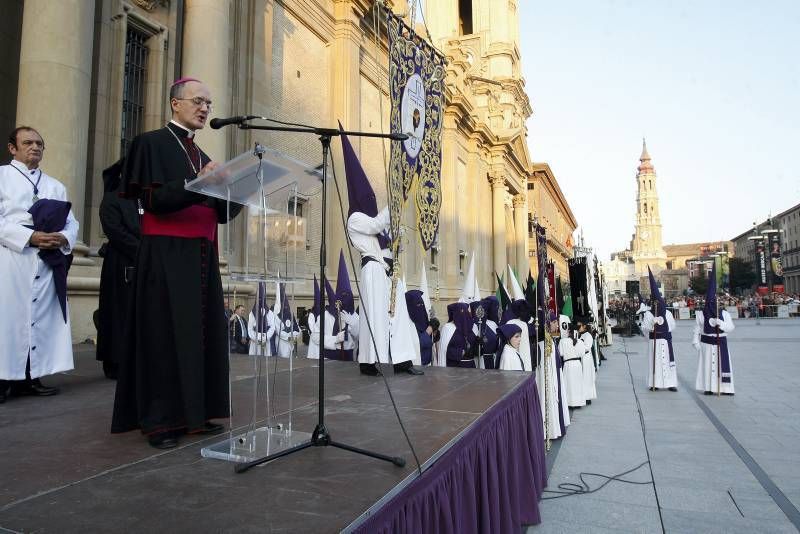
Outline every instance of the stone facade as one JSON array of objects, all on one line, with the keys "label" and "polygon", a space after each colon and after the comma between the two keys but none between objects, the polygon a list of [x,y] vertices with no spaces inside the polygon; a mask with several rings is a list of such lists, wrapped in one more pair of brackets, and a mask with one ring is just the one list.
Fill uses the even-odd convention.
[{"label": "stone facade", "polygon": [[[568,260],[573,257],[572,244],[572,236],[577,227],[577,222],[549,165],[545,163],[534,163],[532,174],[528,182],[528,203],[537,207],[535,215],[538,223],[546,229],[548,251],[548,259],[554,262],[556,274],[560,274],[563,280],[569,279]],[[535,278],[538,273],[538,265],[535,253],[536,247],[536,237],[532,223],[529,228],[529,249],[532,253],[529,259],[529,268]]]},{"label": "stone facade", "polygon": [[[75,342],[95,335],[90,313],[96,308],[101,259],[95,253],[105,239],[97,215],[103,193],[101,171],[121,157],[126,142],[136,133],[160,127],[169,119],[168,92],[170,82],[181,76],[195,76],[210,85],[216,118],[247,113],[286,121],[332,127],[340,119],[346,128],[376,132],[388,130],[389,110],[386,32],[370,0],[8,0],[0,27],[0,126],[9,132],[15,124],[29,124],[40,130],[47,144],[42,168],[65,184],[82,228],[68,284]],[[441,226],[435,250],[422,251],[410,208],[403,221],[401,266],[410,287],[415,287],[423,260],[438,313],[461,292],[470,252],[475,251],[479,286],[484,294],[495,291],[494,273],[509,264],[524,272],[529,266],[529,215],[540,212],[554,227],[554,247],[561,253],[575,221],[552,174],[543,184],[548,195],[538,198],[528,191],[535,168],[528,154],[525,122],[533,112],[520,71],[518,0],[473,0],[469,2],[427,2],[424,13],[432,43],[446,56],[446,107],[444,111]],[[216,160],[226,160],[247,150],[256,140],[315,168],[321,164],[321,146],[312,136],[207,128],[197,135],[198,144]],[[294,285],[297,306],[309,305],[312,274],[319,264],[321,203],[319,196],[300,199],[307,227],[297,253],[303,283]],[[386,202],[387,145],[373,139],[352,139],[381,203]],[[339,201],[332,186],[327,211],[327,272],[335,275],[339,249],[346,247]],[[241,217],[222,234],[223,268],[245,260],[245,221]],[[229,284],[236,301],[247,304],[252,297],[252,286]],[[333,143],[333,162],[342,186],[344,168],[338,141]],[[406,0],[386,1],[396,13],[409,14]],[[560,210],[563,221],[549,211],[548,202]],[[142,64],[133,65],[130,58],[138,50]]]}]

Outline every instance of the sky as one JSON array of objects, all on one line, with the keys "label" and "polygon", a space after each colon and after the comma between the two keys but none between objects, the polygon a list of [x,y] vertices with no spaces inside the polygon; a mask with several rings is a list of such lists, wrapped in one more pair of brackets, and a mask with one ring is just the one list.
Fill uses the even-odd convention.
[{"label": "sky", "polygon": [[534,112],[528,123],[528,141],[532,160],[549,163],[587,240],[605,260],[611,252],[627,248],[634,229],[636,208],[636,171],[644,137],[658,177],[663,244],[684,243],[729,239],[749,229],[753,223],[800,203],[800,37],[800,1],[682,0],[519,0],[523,75]]}]

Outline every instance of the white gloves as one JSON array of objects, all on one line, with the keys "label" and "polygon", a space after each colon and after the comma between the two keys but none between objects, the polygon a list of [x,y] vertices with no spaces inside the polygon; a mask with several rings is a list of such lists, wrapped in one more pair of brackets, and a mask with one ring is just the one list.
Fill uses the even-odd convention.
[{"label": "white gloves", "polygon": [[713,327],[719,326],[718,325],[719,321],[715,318],[710,318],[709,321],[709,325]]},{"label": "white gloves", "polygon": [[344,331],[340,331],[336,336],[336,343],[342,343],[344,342],[345,336]]},{"label": "white gloves", "polygon": [[700,342],[698,341],[694,341],[693,344],[694,348],[698,351],[700,351]]},{"label": "white gloves", "polygon": [[659,316],[655,318],[655,323],[659,325],[663,325],[664,323],[664,318]]}]

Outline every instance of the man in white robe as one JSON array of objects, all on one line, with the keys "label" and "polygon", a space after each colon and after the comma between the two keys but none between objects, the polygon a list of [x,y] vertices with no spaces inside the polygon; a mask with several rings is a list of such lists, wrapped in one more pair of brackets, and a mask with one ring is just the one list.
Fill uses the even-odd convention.
[{"label": "man in white robe", "polygon": [[321,307],[321,297],[319,284],[314,274],[314,295],[313,308],[308,312],[307,321],[309,332],[309,345],[307,353],[307,358],[312,359],[319,359],[320,351],[319,324],[319,318]]},{"label": "man in white robe", "polygon": [[563,372],[564,378],[566,402],[569,408],[579,408],[586,405],[586,399],[583,388],[582,354],[578,354],[576,350],[577,339],[573,338],[570,327],[571,322],[568,316],[562,314],[559,319],[560,323],[561,337],[559,341],[559,350],[563,360]]},{"label": "man in white robe", "polygon": [[675,321],[671,312],[666,310],[657,317],[649,309],[642,314],[641,328],[648,339],[647,350],[648,364],[647,387],[652,390],[667,389],[671,391],[677,391],[677,373],[670,339],[666,339],[656,331],[661,327],[671,333],[675,326]]},{"label": "man in white robe", "polygon": [[283,284],[276,284],[276,300],[273,311],[276,334],[277,355],[282,358],[292,358],[300,333],[299,326],[291,310],[288,295]]},{"label": "man in white robe", "polygon": [[667,309],[665,301],[661,295],[653,275],[648,266],[648,271],[652,305],[655,309],[655,315],[652,308],[644,310],[642,314],[641,326],[643,333],[648,340],[647,353],[649,366],[647,378],[648,386],[650,390],[668,389],[673,392],[677,391],[677,375],[676,366],[672,344],[672,332],[675,326],[675,321],[671,311]]},{"label": "man in white robe", "polygon": [[[33,219],[28,210],[40,199],[67,201],[66,189],[58,180],[42,172],[39,167],[45,146],[41,134],[29,127],[21,127],[14,130],[9,137],[8,149],[14,160],[0,168],[0,281],[0,301],[3,305],[0,315],[0,402],[4,402],[9,386],[13,395],[49,396],[58,393],[58,389],[44,386],[38,378],[73,369],[72,343],[68,308],[62,309],[57,293],[52,269],[40,258],[39,251],[57,250],[64,255],[69,255],[76,241],[79,224],[70,210],[64,228],[51,234],[32,230]],[[21,381],[12,384],[8,381]]]},{"label": "man in white robe", "polygon": [[582,354],[581,358],[583,377],[583,388],[586,404],[591,405],[591,401],[597,398],[596,387],[596,375],[594,359],[592,351],[594,340],[591,334],[588,330],[588,324],[585,319],[578,319],[578,343],[575,344],[575,350],[578,354]]},{"label": "man in white robe", "polygon": [[500,342],[502,345],[502,349],[499,360],[499,370],[524,371],[524,362],[520,350],[522,343],[522,333],[525,331],[517,324],[509,322],[502,325],[498,328]]},{"label": "man in white robe", "polygon": [[[388,206],[379,211],[375,194],[347,136],[342,133],[341,138],[346,171],[349,207],[347,223],[347,232],[351,242],[361,255],[360,299],[358,351],[359,368],[362,374],[373,376],[379,374],[377,363],[393,363],[395,373],[425,374],[412,366],[412,353],[400,349],[397,358],[393,353],[390,340],[391,328],[389,312],[392,268],[384,251],[389,247],[388,231],[390,227],[390,217]],[[404,294],[398,293],[399,298],[404,300]]]},{"label": "man in white robe", "polygon": [[552,333],[558,331],[558,325],[556,321],[552,321],[545,332],[544,338],[541,342],[542,350],[541,362],[536,371],[538,388],[544,428],[544,435],[546,439],[556,439],[561,437],[561,430],[559,420],[560,401],[558,390],[559,370],[556,364],[556,346],[557,341],[553,339]]},{"label": "man in white robe", "polygon": [[[342,294],[341,290],[334,291],[328,280],[325,280],[329,304],[324,309],[325,317],[324,354],[327,359],[346,361],[354,361],[354,352],[356,341],[359,335],[359,320],[358,315],[349,311],[350,307],[343,304]],[[341,282],[337,281],[337,290]],[[352,297],[349,303],[352,307]],[[347,286],[349,291],[349,279]]]},{"label": "man in white robe", "polygon": [[704,309],[696,311],[696,321],[694,329],[693,344],[698,352],[699,359],[696,380],[696,389],[707,395],[734,395],[733,366],[728,347],[728,334],[735,329],[732,317],[726,310],[718,306],[716,292],[716,265],[714,265],[709,280]]},{"label": "man in white robe", "polygon": [[257,292],[256,301],[248,317],[248,335],[250,340],[249,355],[272,356],[275,343],[275,317],[273,311],[267,307],[266,288],[265,282],[259,282]]}]

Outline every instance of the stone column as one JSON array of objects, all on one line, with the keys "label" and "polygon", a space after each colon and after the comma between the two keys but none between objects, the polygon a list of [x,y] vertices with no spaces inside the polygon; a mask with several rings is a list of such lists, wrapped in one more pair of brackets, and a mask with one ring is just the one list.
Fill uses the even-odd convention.
[{"label": "stone column", "polygon": [[42,165],[43,170],[64,184],[75,215],[81,225],[80,240],[86,227],[84,216],[88,129],[90,102],[92,58],[94,27],[94,0],[64,0],[57,2],[46,0],[26,0],[24,7],[21,44],[17,109],[17,124],[30,126],[38,130],[44,138],[46,148]]},{"label": "stone column", "polygon": [[[181,75],[197,78],[205,83],[209,88],[213,105],[212,117],[226,117],[230,115],[229,67],[230,15],[230,0],[186,0],[185,9]],[[197,136],[198,143],[213,161],[223,162],[228,159],[227,142],[228,138],[227,129],[212,130],[207,126]],[[226,249],[226,226],[218,226],[221,272],[225,273],[227,268]]]},{"label": "stone column", "polygon": [[[209,87],[213,104],[212,117],[227,117],[230,113],[229,105],[230,99],[229,82],[230,0],[186,0],[185,11],[182,62],[181,70],[182,76],[189,76],[200,79]],[[214,160],[221,162],[227,160],[227,139],[226,130],[214,131],[207,126],[198,136],[198,142],[206,153]]]},{"label": "stone column", "polygon": [[506,254],[506,232],[505,209],[505,196],[506,192],[505,177],[501,174],[491,174],[490,181],[492,192],[492,200],[493,258],[494,271],[501,276],[506,268],[507,263]]},{"label": "stone column", "polygon": [[526,279],[529,270],[528,257],[528,210],[526,196],[523,194],[518,194],[513,197],[516,254],[516,265],[517,271],[522,283],[522,279]]},{"label": "stone column", "polygon": [[[331,126],[336,126],[337,120],[341,121],[345,129],[358,131],[361,121],[361,92],[360,55],[363,33],[359,26],[359,20],[363,13],[353,0],[333,0],[333,14],[335,23],[331,54],[335,59],[331,64]],[[349,246],[342,224],[337,195],[331,180],[327,193],[326,250],[326,274],[333,278],[336,272],[339,250]],[[340,186],[345,183],[344,166],[340,140],[332,141],[331,154],[339,174]],[[380,188],[373,182],[380,209],[385,201]],[[358,153],[361,145],[359,138],[350,138],[351,142]],[[363,154],[358,155],[363,158]]]}]

